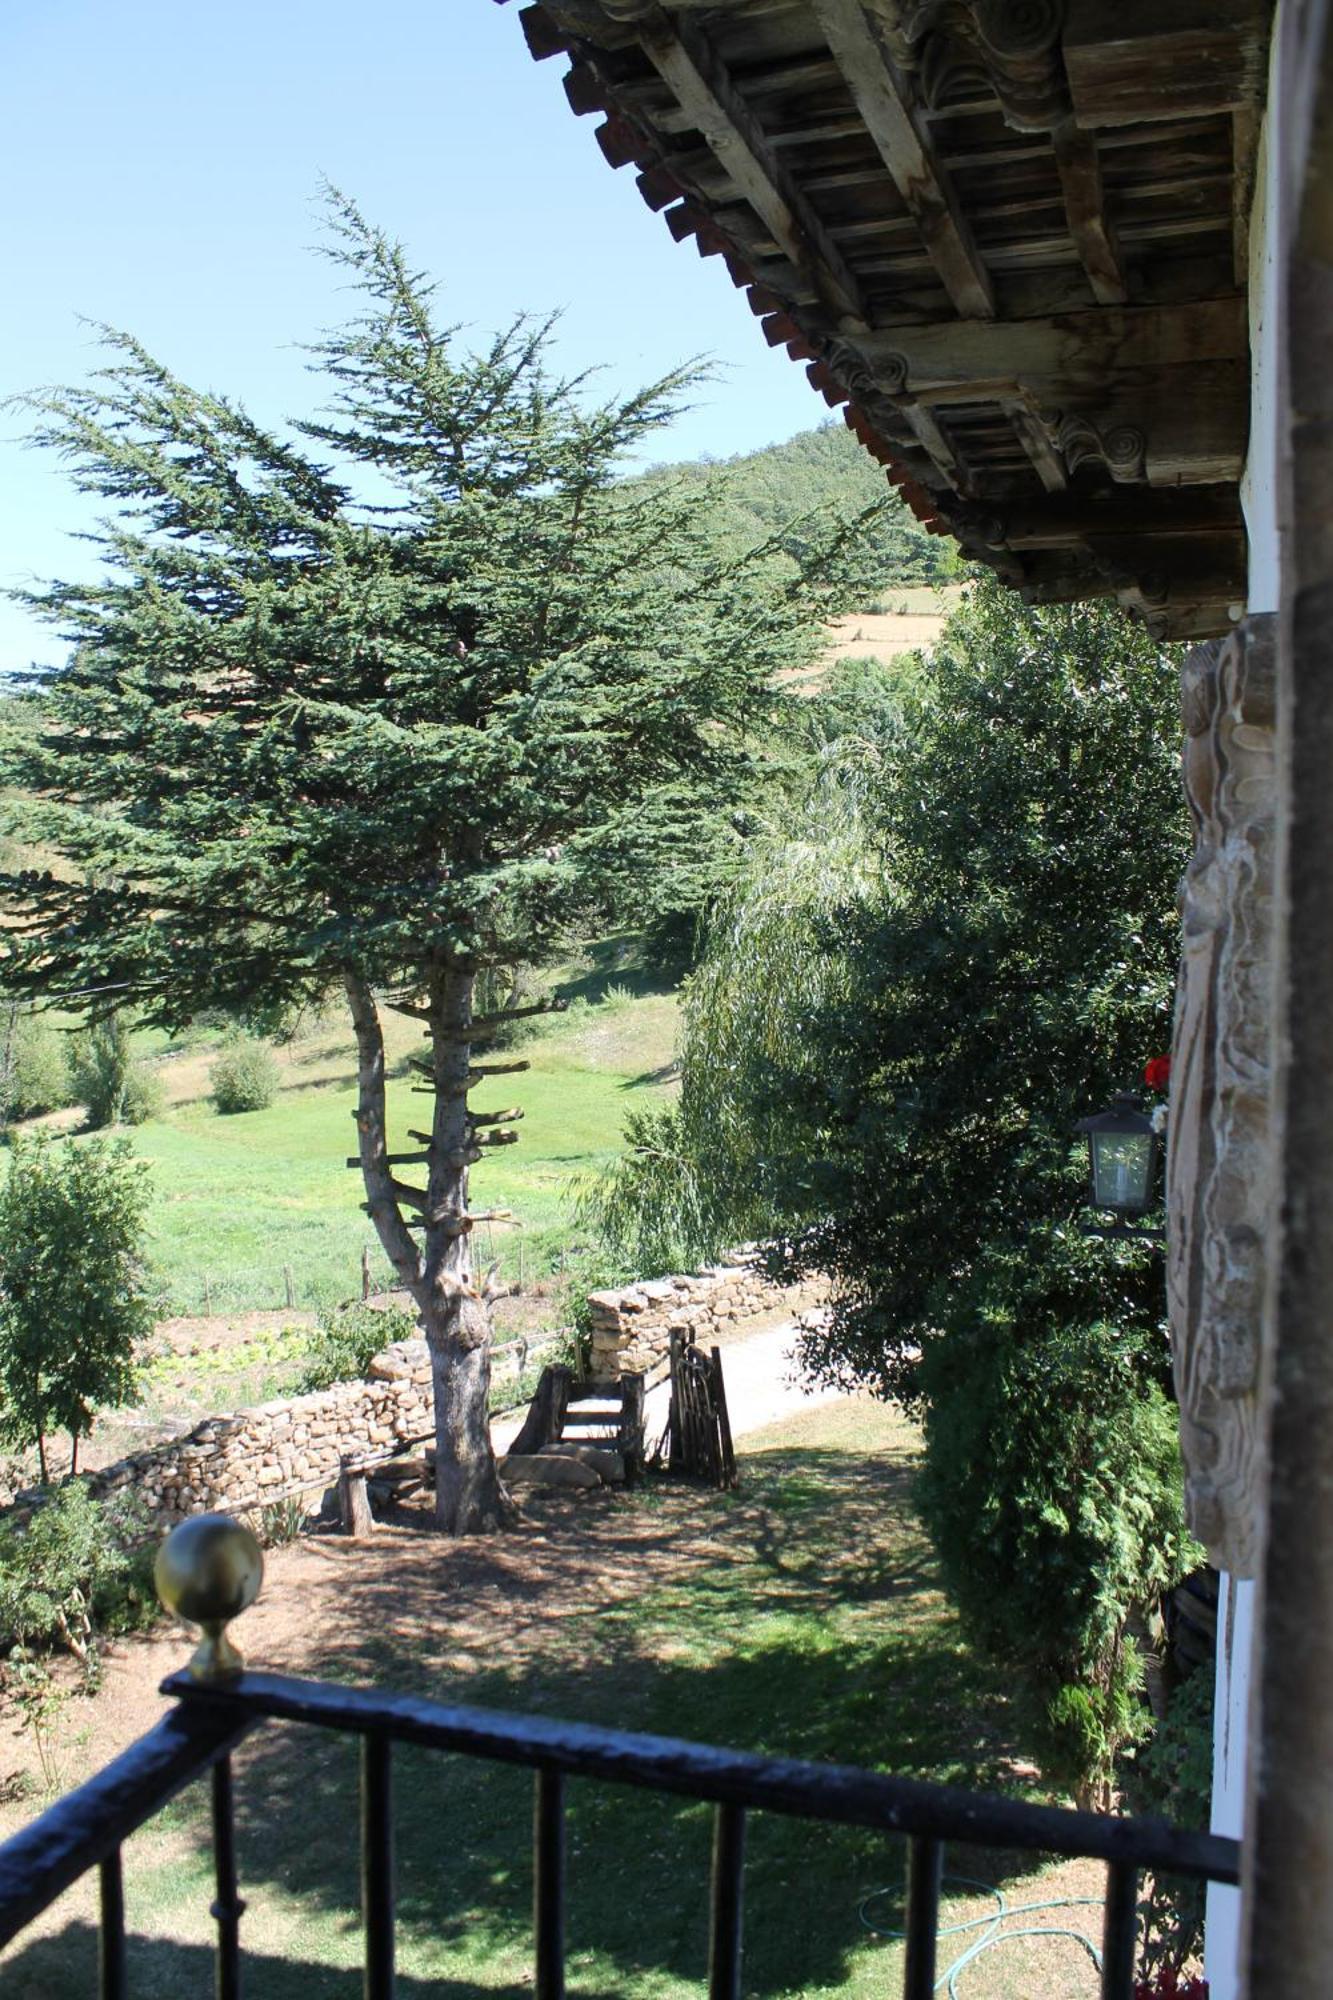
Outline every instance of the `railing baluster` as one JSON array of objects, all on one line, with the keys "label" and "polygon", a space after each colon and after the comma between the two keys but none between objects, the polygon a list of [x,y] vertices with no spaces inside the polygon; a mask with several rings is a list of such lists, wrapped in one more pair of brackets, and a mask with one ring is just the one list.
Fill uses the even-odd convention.
[{"label": "railing baluster", "polygon": [[565,1843],[564,1838],[564,1775],[549,1768],[539,1767],[534,1774],[534,1895],[535,1989],[537,2000],[564,2000]]},{"label": "railing baluster", "polygon": [[100,1865],[99,2000],[126,2000],[127,1984],[125,1949],[124,1900],[121,1848],[117,1847]]},{"label": "railing baluster", "polygon": [[395,1992],[394,1887],[391,1746],[388,1736],[372,1733],[363,1738],[361,1801],[362,1839],[362,1893],[365,1936],[365,2000],[392,2000]]},{"label": "railing baluster", "polygon": [[217,2000],[239,2000],[241,1988],[239,1942],[239,1923],[246,1906],[237,1893],[233,1776],[230,1756],[215,1762],[212,1772],[212,1824],[216,1893],[210,1912],[217,1924],[215,1991]]},{"label": "railing baluster", "polygon": [[938,1839],[914,1835],[909,1841],[906,1910],[906,1947],[903,1991],[906,2000],[931,2000],[935,1985],[939,1905],[944,1847]]},{"label": "railing baluster", "polygon": [[711,1884],[709,1974],[709,2000],[739,2000],[742,1956],[743,1918],[743,1879],[746,1815],[743,1807],[725,1803],[718,1805],[715,1813]]},{"label": "railing baluster", "polygon": [[1134,1966],[1137,1931],[1138,1871],[1132,1863],[1116,1862],[1109,1865],[1107,1894],[1105,1907],[1101,1988],[1102,2000],[1132,2000]]}]

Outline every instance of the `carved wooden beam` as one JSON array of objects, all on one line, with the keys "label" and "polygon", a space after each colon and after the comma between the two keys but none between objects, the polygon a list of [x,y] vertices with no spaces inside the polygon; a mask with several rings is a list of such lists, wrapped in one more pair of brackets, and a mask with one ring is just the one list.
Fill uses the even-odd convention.
[{"label": "carved wooden beam", "polygon": [[1122,488],[1091,495],[1068,493],[996,507],[965,510],[958,523],[981,547],[1021,550],[1063,546],[1105,537],[1143,536],[1155,541],[1243,533],[1236,489],[1228,485],[1129,490]]},{"label": "carved wooden beam", "polygon": [[960,316],[991,319],[996,311],[991,281],[923,123],[916,115],[906,85],[870,26],[860,0],[812,0],[813,10],[870,135],[915,222],[931,260]]},{"label": "carved wooden beam", "polygon": [[873,378],[893,382],[910,395],[947,398],[951,392],[964,391],[974,399],[993,393],[997,398],[1024,380],[1065,383],[1072,392],[1103,393],[1119,371],[1191,366],[1221,361],[1245,362],[1249,352],[1245,299],[1238,297],[1162,308],[1104,308],[1048,317],[990,323],[971,322],[897,327],[856,337],[855,344]]},{"label": "carved wooden beam", "polygon": [[1133,424],[1100,425],[1083,412],[1073,412],[1053,419],[1055,442],[1071,475],[1086,463],[1101,464],[1116,483],[1138,485],[1145,479],[1146,439],[1143,431]]},{"label": "carved wooden beam", "polygon": [[833,239],[788,174],[701,29],[689,19],[673,23],[662,8],[654,5],[634,15],[634,27],[643,49],[676,98],[691,126],[699,131],[728,174],[735,187],[763,221],[782,253],[805,274],[838,320],[867,323],[860,286]]},{"label": "carved wooden beam", "polygon": [[1183,951],[1177,991],[1171,1084],[1167,1284],[1190,1525],[1205,1543],[1211,1560],[1242,1576],[1254,1575],[1258,1559],[1261,1467],[1259,1407],[1261,1329],[1270,1240],[1271,1078],[1270,962],[1277,807],[1276,618],[1251,618],[1226,644],[1196,651],[1182,665],[1185,791],[1195,828],[1195,847],[1182,887]]}]

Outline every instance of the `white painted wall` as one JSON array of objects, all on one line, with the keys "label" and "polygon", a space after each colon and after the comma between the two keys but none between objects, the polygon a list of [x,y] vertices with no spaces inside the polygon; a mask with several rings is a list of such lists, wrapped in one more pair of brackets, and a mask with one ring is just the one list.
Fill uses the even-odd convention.
[{"label": "white painted wall", "polygon": [[[1279,602],[1281,523],[1279,518],[1278,431],[1281,396],[1278,332],[1281,305],[1278,280],[1279,206],[1282,195],[1282,153],[1271,115],[1265,115],[1260,139],[1249,243],[1249,310],[1251,353],[1251,414],[1249,447],[1240,496],[1249,538],[1248,610],[1253,613],[1277,611]],[[1277,106],[1276,71],[1281,40],[1279,19],[1274,21],[1268,104]]]},{"label": "white painted wall", "polygon": [[[1251,438],[1240,492],[1249,539],[1248,612],[1275,612],[1279,605],[1282,539],[1278,471],[1279,420],[1283,404],[1279,327],[1282,305],[1279,284],[1280,207],[1283,195],[1282,138],[1266,115],[1260,140],[1249,247],[1249,309],[1251,348]],[[1252,1651],[1256,1584],[1223,1574],[1219,1593],[1212,1821],[1213,1831],[1236,1838],[1243,1836]],[[1235,2000],[1239,1990],[1240,1896],[1237,1890],[1210,1885],[1207,1901],[1205,1965],[1211,2000]],[[1276,77],[1281,41],[1281,6],[1273,30],[1268,103],[1275,108],[1279,102]]]},{"label": "white painted wall", "polygon": [[[1235,1579],[1223,1573],[1219,1595],[1212,1822],[1213,1831],[1238,1839],[1242,1835],[1245,1793],[1248,1704],[1255,1587],[1252,1581]],[[1240,1929],[1240,1895],[1235,1889],[1210,1884],[1207,1897],[1205,1967],[1211,2000],[1233,2000],[1238,1990],[1238,1960]]]}]

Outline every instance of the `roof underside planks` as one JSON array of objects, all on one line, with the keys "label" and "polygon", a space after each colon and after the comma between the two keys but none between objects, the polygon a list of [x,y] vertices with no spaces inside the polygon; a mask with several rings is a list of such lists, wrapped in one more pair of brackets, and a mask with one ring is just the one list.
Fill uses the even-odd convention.
[{"label": "roof underside planks", "polygon": [[640,191],[678,239],[722,260],[773,344],[786,346],[929,527],[950,534],[1034,602],[1115,596],[1163,639],[1218,634],[1246,599],[1246,549],[1238,492],[1248,430],[1247,232],[1271,12],[1268,0],[681,0],[541,0],[520,15],[533,56],[569,58],[565,89],[575,112],[603,114],[596,137],[612,166],[636,166]]}]

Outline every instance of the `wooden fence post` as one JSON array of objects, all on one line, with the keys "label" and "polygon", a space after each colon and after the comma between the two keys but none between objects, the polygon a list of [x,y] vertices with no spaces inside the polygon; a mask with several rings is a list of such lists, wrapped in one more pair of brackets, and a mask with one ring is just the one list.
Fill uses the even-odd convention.
[{"label": "wooden fence post", "polygon": [[355,1537],[369,1535],[375,1527],[368,1494],[365,1468],[344,1465],[339,1470],[339,1500],[341,1524],[344,1533]]}]

